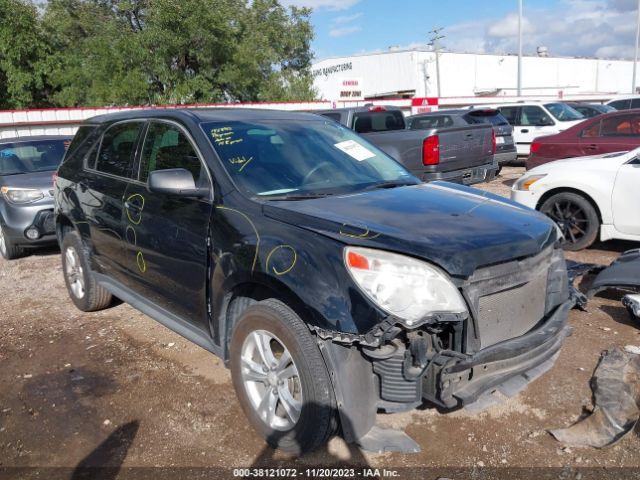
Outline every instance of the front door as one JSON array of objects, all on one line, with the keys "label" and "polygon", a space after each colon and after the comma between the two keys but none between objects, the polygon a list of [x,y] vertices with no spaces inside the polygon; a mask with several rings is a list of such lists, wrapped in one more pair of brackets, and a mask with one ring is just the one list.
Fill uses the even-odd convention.
[{"label": "front door", "polygon": [[615,228],[622,233],[633,235],[640,235],[640,160],[636,159],[631,162],[621,166],[617,174],[612,196],[612,204],[614,223]]},{"label": "front door", "polygon": [[198,186],[203,188],[210,187],[209,175],[194,144],[183,127],[171,122],[151,121],[148,125],[140,156],[138,181],[130,184],[125,193],[123,222],[125,235],[125,249],[130,272],[130,286],[157,305],[207,331],[208,327],[207,302],[208,243],[212,204],[211,198],[187,198],[149,192],[147,186],[149,172],[162,169],[184,168],[191,172]]}]

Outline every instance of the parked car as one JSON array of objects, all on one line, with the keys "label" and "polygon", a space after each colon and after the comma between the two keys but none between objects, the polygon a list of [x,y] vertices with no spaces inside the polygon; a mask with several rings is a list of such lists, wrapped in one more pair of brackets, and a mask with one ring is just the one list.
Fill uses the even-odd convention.
[{"label": "parked car", "polygon": [[493,179],[498,168],[493,158],[496,149],[495,134],[489,125],[438,125],[426,130],[406,130],[407,125],[402,111],[393,107],[373,106],[345,108],[314,112],[334,120],[354,130],[402,164],[414,175],[424,181],[445,180],[469,185]]},{"label": "parked car", "polygon": [[591,118],[602,114],[616,111],[616,108],[609,105],[593,103],[575,102],[564,102],[568,105],[580,113],[586,118]]},{"label": "parked car", "polygon": [[447,409],[468,405],[500,388],[523,387],[553,363],[565,337],[569,300],[566,266],[555,225],[547,217],[496,195],[446,183],[423,184],[392,158],[344,126],[314,114],[246,109],[157,109],[115,113],[89,119],[81,126],[59,170],[55,188],[57,233],[61,244],[62,269],[71,300],[83,312],[106,308],[114,295],[221,358],[229,365],[236,393],[250,423],[274,446],[297,453],[320,445],[340,426],[346,440],[374,450],[419,448],[410,439],[375,427],[376,412],[409,410],[427,400]]},{"label": "parked car", "polygon": [[24,253],[24,249],[56,244],[56,239],[53,218],[52,176],[59,164],[71,139],[67,136],[32,136],[27,137],[0,139],[0,255],[7,260],[15,259]]},{"label": "parked car", "polygon": [[531,145],[531,153],[526,162],[526,168],[530,169],[551,161],[559,159],[630,150],[640,146],[640,109],[608,113],[589,119],[558,134],[536,138]]},{"label": "parked car", "polygon": [[618,110],[640,109],[640,95],[633,95],[629,96],[624,96],[618,97],[609,101],[604,104],[610,106]]},{"label": "parked car", "polygon": [[497,108],[514,128],[513,135],[518,155],[523,156],[529,155],[531,142],[537,137],[554,134],[567,129],[582,121],[584,117],[578,112],[562,102],[539,103],[535,102],[517,102],[519,103],[494,105],[492,107]]},{"label": "parked car", "polygon": [[490,124],[494,130],[496,142],[496,149],[494,155],[494,161],[498,166],[498,172],[502,164],[514,161],[518,157],[513,139],[513,128],[497,109],[472,107],[467,109],[442,110],[414,115],[407,118],[408,129],[427,129],[482,124]]},{"label": "parked car", "polygon": [[569,250],[578,250],[590,246],[599,236],[600,240],[618,239],[640,241],[640,216],[637,209],[640,204],[640,148],[627,152],[620,152],[555,161],[530,170],[517,181],[512,188],[511,198],[520,203],[545,213],[555,221],[562,231],[566,240],[565,248]]}]

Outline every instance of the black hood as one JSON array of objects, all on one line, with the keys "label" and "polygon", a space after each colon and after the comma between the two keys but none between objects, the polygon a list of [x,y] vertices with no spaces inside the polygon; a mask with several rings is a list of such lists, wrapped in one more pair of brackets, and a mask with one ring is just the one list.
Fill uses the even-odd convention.
[{"label": "black hood", "polygon": [[535,255],[556,240],[557,236],[553,222],[540,213],[495,195],[466,187],[437,182],[433,183],[310,200],[270,202],[264,205],[264,214],[274,219],[320,233],[345,243],[394,251],[421,258],[438,265],[452,275],[464,277],[471,275],[478,267]]}]

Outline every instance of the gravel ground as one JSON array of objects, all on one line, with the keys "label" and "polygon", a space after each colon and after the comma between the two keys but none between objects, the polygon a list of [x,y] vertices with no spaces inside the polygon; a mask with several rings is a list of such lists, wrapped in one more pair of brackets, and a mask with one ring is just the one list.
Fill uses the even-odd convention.
[{"label": "gravel ground", "polygon": [[[193,345],[127,305],[122,304],[97,313],[78,312],[68,298],[61,271],[59,251],[51,248],[12,262],[0,261],[0,478],[160,478],[183,478],[200,475],[209,478],[233,477],[233,469],[259,466],[308,468],[350,466],[395,469],[400,477],[437,478],[440,474],[462,479],[485,471],[483,478],[515,478],[531,471],[537,479],[550,472],[553,478],[601,478],[609,474],[622,479],[622,472],[607,470],[612,467],[630,467],[626,474],[635,475],[640,464],[640,441],[634,432],[609,449],[566,448],[547,434],[547,429],[568,426],[592,406],[589,380],[603,350],[628,344],[640,345],[640,331],[630,322],[615,293],[600,296],[590,303],[587,312],[573,310],[569,317],[575,333],[567,341],[554,368],[517,396],[481,413],[470,413],[465,410],[444,414],[429,406],[409,413],[378,416],[381,423],[403,428],[423,449],[419,454],[368,454],[334,437],[325,448],[296,460],[269,449],[250,428],[237,403],[228,372],[217,358]],[[628,242],[608,242],[567,257],[586,262],[608,264],[625,250],[638,245]],[[512,182],[523,172],[521,167],[507,167],[498,179],[479,187],[507,196]],[[116,470],[96,471],[85,477],[73,467],[110,466]],[[557,467],[558,470],[529,470],[533,467]],[[366,475],[366,470],[356,470],[356,476]],[[134,467],[166,467],[147,470]]]}]

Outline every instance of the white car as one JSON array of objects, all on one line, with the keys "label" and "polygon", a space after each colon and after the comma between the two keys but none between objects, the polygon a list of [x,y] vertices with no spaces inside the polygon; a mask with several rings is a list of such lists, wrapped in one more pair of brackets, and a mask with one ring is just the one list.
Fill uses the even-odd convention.
[{"label": "white car", "polygon": [[541,136],[556,134],[571,127],[585,119],[581,113],[564,103],[557,101],[548,103],[530,102],[521,102],[509,104],[495,104],[490,107],[497,108],[513,127],[513,136],[518,156],[527,156],[530,152],[530,146],[534,139]]},{"label": "white car", "polygon": [[616,239],[640,241],[640,148],[631,151],[553,161],[528,171],[516,181],[512,188],[511,199],[544,213],[556,221],[566,239],[565,250],[578,250],[590,246],[599,235],[601,241]]}]

